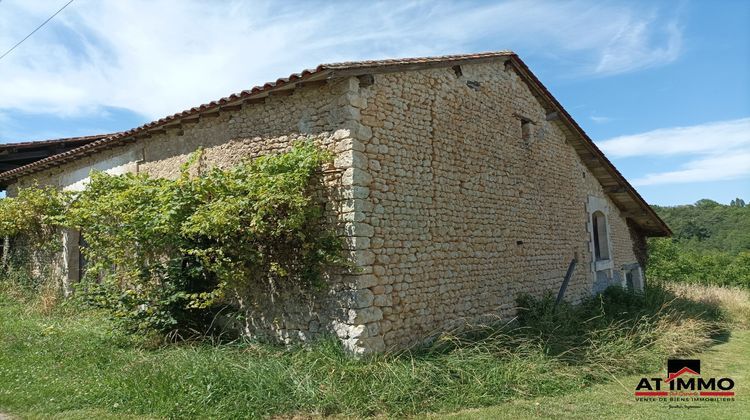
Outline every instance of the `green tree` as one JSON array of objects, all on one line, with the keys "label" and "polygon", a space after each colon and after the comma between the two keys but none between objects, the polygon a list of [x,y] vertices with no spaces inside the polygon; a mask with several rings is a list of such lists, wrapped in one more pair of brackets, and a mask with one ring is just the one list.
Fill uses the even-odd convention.
[{"label": "green tree", "polygon": [[729,205],[723,205],[708,199],[700,200],[693,205],[686,205],[670,207],[654,207],[657,212],[673,230],[673,238],[661,239],[653,239],[649,241],[649,260],[648,275],[655,278],[666,280],[731,285],[741,285],[750,287],[750,207],[746,206],[742,199],[737,198]]}]

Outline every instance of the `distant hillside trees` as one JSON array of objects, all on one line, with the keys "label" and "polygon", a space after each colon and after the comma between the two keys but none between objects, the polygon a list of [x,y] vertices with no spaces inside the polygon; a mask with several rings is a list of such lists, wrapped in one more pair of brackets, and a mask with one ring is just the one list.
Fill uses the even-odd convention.
[{"label": "distant hillside trees", "polygon": [[750,206],[746,205],[744,200],[738,198],[731,201],[731,205],[723,205],[712,200],[704,199],[698,201],[693,205],[685,205],[670,207],[653,206],[656,211],[667,223],[671,228],[674,234],[673,240],[682,248],[698,251],[723,251],[732,254],[736,254],[742,251],[750,251]]},{"label": "distant hillside trees", "polygon": [[685,205],[670,207],[652,206],[671,228],[674,234],[672,238],[650,240],[649,245],[649,263],[648,274],[652,279],[729,285],[742,285],[750,288],[750,208],[742,198],[736,198],[728,205],[723,205],[713,200],[703,199],[692,205]]}]

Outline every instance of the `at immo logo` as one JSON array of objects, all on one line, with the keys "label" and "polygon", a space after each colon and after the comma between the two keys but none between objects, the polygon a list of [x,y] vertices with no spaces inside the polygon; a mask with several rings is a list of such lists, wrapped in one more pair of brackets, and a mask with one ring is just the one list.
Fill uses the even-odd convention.
[{"label": "at immo logo", "polygon": [[734,381],[727,377],[716,378],[716,377],[705,378],[701,376],[701,361],[696,359],[669,359],[667,366],[667,378],[642,378],[636,387],[634,395],[638,397],[694,396],[699,397],[735,397],[733,389],[735,385]]}]

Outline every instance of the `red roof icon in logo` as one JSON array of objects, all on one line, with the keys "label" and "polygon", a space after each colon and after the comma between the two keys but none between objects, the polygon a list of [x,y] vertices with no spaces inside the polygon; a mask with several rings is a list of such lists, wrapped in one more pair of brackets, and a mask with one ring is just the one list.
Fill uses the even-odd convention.
[{"label": "red roof icon in logo", "polygon": [[669,373],[667,378],[665,382],[669,383],[670,382],[680,376],[687,373],[695,375],[700,375],[699,373],[687,367],[684,367],[679,371],[675,373]]},{"label": "red roof icon in logo", "polygon": [[680,376],[686,374],[700,375],[700,360],[694,359],[670,359],[668,362],[668,369],[667,367],[668,375],[666,382],[668,383]]}]

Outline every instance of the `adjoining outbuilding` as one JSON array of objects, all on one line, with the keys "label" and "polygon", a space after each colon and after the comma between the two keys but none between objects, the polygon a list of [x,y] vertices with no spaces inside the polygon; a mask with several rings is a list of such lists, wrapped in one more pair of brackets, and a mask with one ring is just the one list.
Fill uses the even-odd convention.
[{"label": "adjoining outbuilding", "polygon": [[[465,322],[513,316],[516,297],[524,293],[536,295],[558,291],[571,260],[579,262],[566,290],[566,300],[577,301],[614,284],[642,289],[646,262],[645,237],[670,235],[669,229],[515,53],[505,51],[476,54],[327,64],[116,134],[86,139],[83,144],[0,172],[0,183],[11,195],[20,187],[36,182],[69,190],[82,189],[92,169],[117,174],[136,171],[173,179],[193,150],[204,148],[201,165],[228,167],[244,159],[287,149],[295,139],[308,138],[336,153],[334,167],[326,173],[327,184],[337,192],[327,207],[346,241],[347,251],[357,268],[331,280],[330,289],[314,297],[290,293],[248,315],[246,334],[270,337],[287,342],[311,340],[323,334],[336,334],[351,351],[362,353],[404,347]],[[76,282],[80,265],[78,233],[68,231],[63,260],[65,282]]]}]

